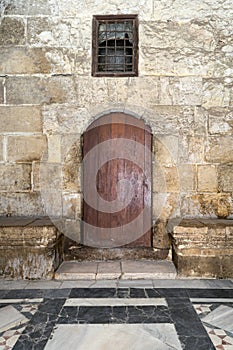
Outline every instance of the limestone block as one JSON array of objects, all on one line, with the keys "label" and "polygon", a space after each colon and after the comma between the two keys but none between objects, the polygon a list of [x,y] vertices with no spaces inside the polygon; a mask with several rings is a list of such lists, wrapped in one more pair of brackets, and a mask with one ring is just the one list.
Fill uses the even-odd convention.
[{"label": "limestone block", "polygon": [[91,17],[77,17],[77,13],[74,17],[65,18],[55,17],[31,17],[28,21],[28,41],[31,46],[40,47],[71,47],[87,49],[91,48],[91,42],[92,35],[91,28]]},{"label": "limestone block", "polygon": [[169,236],[167,230],[166,226],[166,222],[158,221],[154,227],[153,228],[153,246],[154,248],[163,249],[169,249],[171,244]]},{"label": "limestone block", "polygon": [[31,189],[31,165],[27,164],[0,164],[0,191],[3,192],[13,192],[26,191]]},{"label": "limestone block", "polygon": [[0,161],[3,161],[4,160],[3,151],[3,140],[4,140],[3,136],[0,136]]},{"label": "limestone block", "polygon": [[179,186],[179,191],[185,192],[186,191],[194,191],[196,188],[196,169],[195,165],[189,164],[181,164],[183,165],[179,165],[177,169],[178,171],[178,175],[177,173]]},{"label": "limestone block", "polygon": [[225,192],[233,192],[233,165],[231,164],[227,164],[225,165],[220,165],[218,168],[218,174],[219,190]]},{"label": "limestone block", "polygon": [[207,79],[203,80],[203,93],[202,106],[206,108],[219,107],[225,107],[232,106],[232,100],[233,88],[232,90],[233,83],[233,79],[231,78],[225,78],[224,80],[222,79]]},{"label": "limestone block", "polygon": [[[162,167],[162,171],[164,175],[166,191],[164,192],[179,192],[180,188],[179,173],[177,167],[173,166],[169,167],[166,166]],[[160,188],[159,193],[161,190]],[[162,191],[163,193],[163,188]]]},{"label": "limestone block", "polygon": [[233,130],[233,109],[231,108],[223,108],[220,107],[216,108],[212,108],[208,110],[209,118],[209,132],[211,135],[218,134],[232,134]]},{"label": "limestone block", "polygon": [[49,135],[47,139],[48,143],[48,162],[51,163],[60,163],[61,161],[61,135],[57,134],[59,135]]},{"label": "limestone block", "polygon": [[230,270],[230,263],[232,264],[232,251],[233,236],[228,232],[232,232],[233,224],[233,220],[205,219],[187,220],[182,220],[182,221],[174,226],[170,232],[172,239],[174,261],[178,269],[178,273],[181,275],[190,276],[208,276],[222,278],[228,278],[232,277],[232,267]]},{"label": "limestone block", "polygon": [[62,168],[60,164],[52,163],[44,162],[46,163],[33,162],[32,169],[32,178],[33,190],[36,191],[41,191],[42,195],[46,196],[46,192],[52,191],[54,188],[54,191],[61,191],[62,189]]},{"label": "limestone block", "polygon": [[202,22],[193,20],[189,22],[165,21],[146,21],[141,23],[141,30],[140,37],[144,45],[148,47],[157,48],[178,48],[184,50],[185,48],[194,49],[201,49],[207,51],[213,51],[216,45],[213,29],[207,20]]},{"label": "limestone block", "polygon": [[128,1],[122,0],[107,2],[102,2],[98,0],[90,1],[91,0],[85,1],[86,0],[77,1],[73,0],[69,1],[69,6],[67,6],[67,2],[64,0],[59,0],[58,2],[59,4],[60,16],[75,16],[79,13],[83,13],[84,15],[109,14],[125,14],[138,13],[141,18],[149,18],[153,16],[153,0],[141,0],[135,1],[137,0]]},{"label": "limestone block", "polygon": [[63,217],[71,219],[76,219],[81,217],[81,195],[77,193],[64,193],[63,196]]},{"label": "limestone block", "polygon": [[167,192],[166,179],[164,171],[164,167],[162,167],[156,164],[153,164],[153,191],[154,193],[165,192],[163,193]]},{"label": "limestone block", "polygon": [[85,108],[81,108],[78,106],[72,106],[66,105],[60,104],[62,105],[47,105],[43,106],[42,110],[43,120],[43,127],[44,133],[49,135],[56,134],[63,134],[70,135],[72,142],[70,145],[70,147],[75,140],[75,134],[76,132],[77,141],[80,137],[80,133],[81,135],[85,130],[88,125],[88,121],[91,120],[91,115],[89,111]]},{"label": "limestone block", "polygon": [[233,207],[231,195],[228,193],[222,193],[208,194],[202,193],[204,194],[195,194],[191,195],[184,194],[181,199],[181,211],[182,217],[188,216],[191,217],[217,217],[221,218],[232,217],[233,211]]},{"label": "limestone block", "polygon": [[5,14],[10,15],[24,15],[28,16],[43,15],[58,15],[58,4],[56,0],[11,0],[9,5],[7,7]]},{"label": "limestone block", "polygon": [[8,77],[6,83],[6,96],[7,104],[25,104],[58,103],[62,103],[70,101],[75,101],[77,98],[75,86],[72,77],[66,76],[56,76],[48,78],[43,78],[32,76],[30,77]]},{"label": "limestone block", "polygon": [[8,138],[7,149],[7,157],[8,161],[27,162],[31,162],[36,160],[40,160],[46,148],[46,137],[42,135],[40,136],[9,136]]},{"label": "limestone block", "polygon": [[45,74],[50,72],[51,68],[51,64],[47,58],[46,54],[48,53],[44,50],[37,48],[31,49],[23,47],[2,47],[0,53],[0,71],[4,74],[28,74],[41,73]]},{"label": "limestone block", "polygon": [[63,165],[63,189],[66,191],[71,191],[81,192],[81,164],[77,162],[76,163],[70,162],[68,163]]},{"label": "limestone block", "polygon": [[10,45],[21,45],[25,44],[25,25],[23,20],[18,18],[4,17],[0,23],[0,45],[5,45],[3,46]]},{"label": "limestone block", "polygon": [[190,134],[190,131],[195,127],[194,118],[194,108],[190,106],[172,106],[152,105],[148,110],[144,111],[143,116],[152,128],[153,134],[158,135],[158,138],[162,137],[163,139],[164,135],[173,135],[178,138],[180,134]]},{"label": "limestone block", "polygon": [[233,136],[231,135],[219,135],[218,137],[216,136],[210,136],[206,145],[205,150],[205,155],[206,161],[216,163],[226,163],[233,162]]},{"label": "limestone block", "polygon": [[[1,260],[0,267],[0,275],[3,277],[22,279],[52,279],[54,271],[58,266],[60,262],[61,256],[62,237],[56,228],[51,223],[49,220],[36,220],[32,217],[32,223],[25,226],[20,218],[16,218],[19,224],[12,226],[6,222],[7,226],[0,227],[1,248],[0,251]],[[9,241],[11,242],[11,246],[9,248]]]},{"label": "limestone block", "polygon": [[87,49],[75,47],[73,48],[50,48],[46,49],[45,56],[48,63],[49,63],[51,72],[55,74],[70,74],[75,73],[79,75],[91,75],[91,68],[92,62],[91,55],[91,51]]},{"label": "limestone block", "polygon": [[217,176],[216,166],[212,165],[199,165],[197,166],[198,186],[198,191],[203,192],[217,192],[218,189]]},{"label": "limestone block", "polygon": [[154,159],[158,164],[163,165],[173,165],[177,164],[178,156],[178,151],[179,141],[177,136],[171,135],[156,135],[153,140],[153,149]]},{"label": "limestone block", "polygon": [[0,196],[0,215],[4,216],[8,215],[29,216],[33,216],[37,215],[39,216],[43,216],[46,214],[45,213],[40,196],[38,193],[34,193],[31,192],[27,193],[1,193]]},{"label": "limestone block", "polygon": [[208,119],[208,113],[204,108],[197,106],[194,109],[194,120],[193,129],[195,137],[197,135],[204,136],[206,135],[206,131]]},{"label": "limestone block", "polygon": [[152,199],[153,207],[152,214],[153,220],[158,220],[158,218],[162,221],[166,222],[166,221],[175,217],[180,217],[180,208],[179,197],[177,193],[163,193],[159,192],[161,193],[153,193],[153,201]]},{"label": "limestone block", "polygon": [[5,80],[1,78],[0,79],[0,103],[3,103],[4,101],[4,84]]},{"label": "limestone block", "polygon": [[202,77],[160,77],[160,85],[159,104],[166,105],[201,105],[202,93]]},{"label": "limestone block", "polygon": [[[209,52],[203,51],[202,49],[184,48],[182,49],[173,47],[171,48],[157,48],[145,45],[143,40],[140,40],[141,45],[139,51],[139,69],[140,75],[172,76],[191,76],[216,77],[216,65],[214,54]],[[221,59],[219,62],[218,74],[217,76],[223,76],[224,72],[227,68],[221,64]]]},{"label": "limestone block", "polygon": [[0,106],[1,121],[0,126],[0,132],[8,133],[17,132],[42,132],[42,118],[40,108],[36,106]]},{"label": "limestone block", "polygon": [[179,162],[182,163],[193,163],[191,164],[199,163],[203,163],[204,161],[204,152],[205,148],[206,138],[205,136],[196,136],[184,135],[179,138]]},{"label": "limestone block", "polygon": [[154,17],[159,20],[187,20],[195,18],[204,19],[209,18],[213,11],[218,18],[224,18],[227,13],[232,13],[232,5],[231,0],[204,0],[206,1],[198,0],[194,1],[196,2],[191,2],[191,4],[189,0],[178,0],[174,2],[173,0],[165,1],[167,0],[154,0]]}]

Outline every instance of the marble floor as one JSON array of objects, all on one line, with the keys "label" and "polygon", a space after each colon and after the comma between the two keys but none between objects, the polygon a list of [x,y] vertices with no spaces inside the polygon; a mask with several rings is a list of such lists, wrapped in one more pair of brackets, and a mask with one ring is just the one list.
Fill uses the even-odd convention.
[{"label": "marble floor", "polygon": [[233,350],[233,281],[201,280],[160,280],[122,281],[109,281],[40,281],[36,282],[22,281],[0,281],[0,350],[61,350],[105,350],[172,350],[208,350],[213,349]]}]

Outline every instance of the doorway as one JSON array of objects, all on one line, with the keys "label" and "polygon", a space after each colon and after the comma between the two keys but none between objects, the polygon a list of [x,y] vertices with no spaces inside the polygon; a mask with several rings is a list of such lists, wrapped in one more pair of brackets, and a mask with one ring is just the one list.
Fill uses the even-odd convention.
[{"label": "doorway", "polygon": [[81,240],[82,244],[89,246],[103,248],[128,247],[152,247],[152,235],[151,231],[152,219],[151,179],[152,165],[151,153],[152,145],[152,134],[150,129],[142,120],[125,113],[110,113],[95,120],[87,129],[83,136],[83,153],[82,186],[83,203],[82,208],[82,231]]}]

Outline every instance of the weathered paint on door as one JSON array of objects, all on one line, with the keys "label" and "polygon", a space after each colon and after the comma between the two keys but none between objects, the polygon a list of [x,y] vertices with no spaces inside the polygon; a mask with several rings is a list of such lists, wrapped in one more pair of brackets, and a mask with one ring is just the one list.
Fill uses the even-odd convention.
[{"label": "weathered paint on door", "polygon": [[98,247],[115,247],[119,246],[138,247],[151,247],[151,154],[152,136],[149,127],[146,126],[143,121],[129,115],[122,113],[112,113],[101,117],[90,125],[83,136],[83,217],[82,244]]}]

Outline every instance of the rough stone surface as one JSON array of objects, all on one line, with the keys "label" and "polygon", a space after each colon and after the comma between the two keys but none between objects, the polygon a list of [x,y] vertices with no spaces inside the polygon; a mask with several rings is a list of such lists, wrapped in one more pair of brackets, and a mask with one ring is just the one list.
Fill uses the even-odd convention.
[{"label": "rough stone surface", "polygon": [[4,79],[0,78],[0,103],[3,103],[4,101],[4,81],[5,83]]},{"label": "rough stone surface", "polygon": [[233,137],[232,135],[226,136],[219,135],[219,136],[210,136],[206,145],[206,159],[208,162],[219,163],[224,163],[233,162]]},{"label": "rough stone surface", "polygon": [[40,160],[46,147],[46,137],[44,136],[9,136],[8,138],[7,149],[8,160],[10,161],[23,162],[30,162],[38,160]]},{"label": "rough stone surface", "polygon": [[47,52],[42,49],[30,49],[22,47],[2,47],[0,54],[0,69],[1,73],[6,74],[30,74],[43,73],[45,74],[50,72],[51,66],[50,62],[46,57]]},{"label": "rough stone surface", "polygon": [[0,137],[0,161],[3,161],[4,157],[3,159],[3,141],[4,139],[1,135]]},{"label": "rough stone surface", "polygon": [[[38,279],[51,279],[55,270],[60,262],[60,245],[62,244],[60,234],[54,226],[46,220],[36,220],[34,219],[30,225],[25,225],[23,220],[18,219],[18,226],[4,226],[0,227],[1,248],[0,269],[0,276],[9,278]],[[11,241],[11,247],[9,247],[9,238]],[[3,219],[6,225],[7,220]]]},{"label": "rough stone surface", "polygon": [[11,164],[9,165],[4,164],[0,164],[0,192],[13,192],[17,191],[17,192],[30,190],[31,188],[31,165],[29,164],[19,164],[15,165]]},{"label": "rough stone surface", "polygon": [[47,103],[45,104],[56,103],[63,103],[69,101],[75,101],[76,93],[74,95],[75,88],[72,77],[60,76],[52,77],[49,79],[32,76],[32,77],[11,77],[6,80],[6,99],[8,104],[40,104]]},{"label": "rough stone surface", "polygon": [[21,19],[6,17],[4,18],[3,18],[0,24],[0,45],[21,45],[25,43],[25,28],[24,21]]},{"label": "rough stone surface", "polygon": [[199,165],[198,168],[197,172],[198,178],[198,191],[203,192],[217,192],[218,187],[217,180],[217,175],[216,166],[214,165]]},{"label": "rough stone surface", "polygon": [[209,277],[228,278],[232,278],[233,274],[230,265],[232,262],[233,224],[233,220],[202,220],[184,220],[179,224],[174,226],[171,232],[174,260],[180,275],[195,277],[204,276]]},{"label": "rough stone surface", "polygon": [[226,165],[222,165],[218,167],[218,175],[219,187],[220,191],[227,192],[233,192],[233,166],[232,164],[228,164]]},{"label": "rough stone surface", "polygon": [[35,106],[0,106],[1,121],[0,126],[0,133],[31,132],[42,132],[42,118],[41,113],[39,108]]}]

